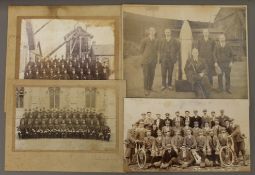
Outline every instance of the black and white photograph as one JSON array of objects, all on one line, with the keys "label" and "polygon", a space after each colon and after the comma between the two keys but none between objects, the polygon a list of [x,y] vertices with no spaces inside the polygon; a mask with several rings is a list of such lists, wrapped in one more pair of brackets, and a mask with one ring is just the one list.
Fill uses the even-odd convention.
[{"label": "black and white photograph", "polygon": [[248,85],[247,24],[246,6],[195,5],[123,5],[123,41],[124,77],[127,81],[127,97],[169,98],[184,99],[247,99],[249,94],[248,91]]},{"label": "black and white photograph", "polygon": [[19,60],[18,78],[21,79],[72,80],[102,80],[115,79],[116,69],[116,39],[116,32],[117,28],[115,19],[107,18],[79,18],[71,17],[67,19],[59,19],[51,18],[47,19],[29,18],[22,18],[20,24],[21,22],[19,49],[18,62]]},{"label": "black and white photograph", "polygon": [[36,87],[18,86],[16,89],[16,105],[15,128],[15,150],[49,150],[56,151],[63,150],[108,151],[116,149],[116,132],[117,113],[116,100],[116,94],[115,89],[110,88],[84,87]]},{"label": "black and white photograph", "polygon": [[124,103],[124,160],[126,171],[159,172],[245,172],[250,171],[250,146],[249,123],[249,104],[248,100],[233,100],[225,99],[219,100],[195,99],[159,99],[137,98],[125,98]]}]

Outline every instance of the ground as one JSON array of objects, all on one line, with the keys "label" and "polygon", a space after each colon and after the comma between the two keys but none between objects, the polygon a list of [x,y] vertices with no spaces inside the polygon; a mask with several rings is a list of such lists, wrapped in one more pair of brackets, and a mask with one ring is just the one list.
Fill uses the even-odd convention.
[{"label": "ground", "polygon": [[185,169],[183,169],[177,166],[174,166],[168,169],[151,168],[149,169],[141,169],[136,165],[130,165],[129,167],[129,171],[150,172],[202,172],[200,171],[205,172],[249,172],[250,170],[250,164],[249,162],[248,166],[236,165],[237,166],[225,167],[212,167],[200,168],[199,166],[195,166],[189,167]]},{"label": "ground", "polygon": [[[160,64],[157,64],[153,88],[154,91],[148,96],[144,96],[143,83],[143,79],[141,63],[141,56],[131,56],[124,59],[124,79],[127,80],[127,97],[132,97],[165,98],[180,98],[180,99],[184,98],[188,99],[189,98],[195,98],[194,93],[190,92],[175,92],[175,90],[169,91],[170,90],[161,91],[161,73]],[[210,98],[219,99],[243,99],[248,97],[247,80],[247,62],[234,62],[231,73],[231,87],[232,95],[225,92],[220,93],[216,91],[213,91]],[[217,78],[215,75],[214,80],[214,88],[217,89]],[[175,80],[176,74],[173,75],[173,80]]]},{"label": "ground", "polygon": [[[18,139],[16,136],[15,145],[15,150],[46,150],[59,151],[63,150],[80,151],[113,151],[115,148],[115,141],[111,139],[108,143],[108,141],[95,140],[83,139],[62,139],[58,138],[50,139],[46,139],[42,138],[38,139]],[[113,136],[112,134],[112,138],[115,138],[114,134]]]}]

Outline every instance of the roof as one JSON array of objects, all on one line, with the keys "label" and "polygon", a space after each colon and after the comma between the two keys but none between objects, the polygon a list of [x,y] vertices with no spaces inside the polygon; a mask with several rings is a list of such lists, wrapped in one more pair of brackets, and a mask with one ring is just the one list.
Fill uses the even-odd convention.
[{"label": "roof", "polygon": [[71,39],[74,35],[79,36],[84,36],[88,37],[93,38],[93,35],[92,35],[85,30],[80,26],[79,26],[73,30],[72,31],[68,33],[64,36],[65,40],[67,40]]},{"label": "roof", "polygon": [[[171,19],[161,18],[157,17],[153,17],[144,15],[136,14],[129,12],[124,12],[124,17],[128,17],[129,18],[137,21],[138,20],[145,22],[149,22],[153,24],[154,23],[164,23],[168,25],[170,27],[174,29],[179,29],[181,28],[184,21],[183,20]],[[208,28],[211,24],[210,22],[192,21],[189,20],[189,23],[192,29],[195,28]]]},{"label": "roof", "polygon": [[245,21],[245,14],[246,10],[245,12],[246,8],[244,7],[221,7],[215,18],[215,22],[222,21],[223,21],[229,17],[235,15],[237,15],[240,19]]},{"label": "roof", "polygon": [[106,45],[94,45],[93,47],[94,53],[95,55],[108,56],[113,56],[114,54],[114,45],[108,44]]}]

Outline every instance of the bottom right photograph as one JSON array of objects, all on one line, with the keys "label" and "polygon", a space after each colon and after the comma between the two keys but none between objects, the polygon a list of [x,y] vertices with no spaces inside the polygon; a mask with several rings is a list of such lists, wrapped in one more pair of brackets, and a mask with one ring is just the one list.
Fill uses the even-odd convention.
[{"label": "bottom right photograph", "polygon": [[208,172],[250,172],[250,146],[249,123],[249,100],[216,100],[200,99],[196,100],[192,99],[159,99],[137,98],[125,98],[124,103],[124,151],[125,171],[129,172],[133,171],[152,172]]}]

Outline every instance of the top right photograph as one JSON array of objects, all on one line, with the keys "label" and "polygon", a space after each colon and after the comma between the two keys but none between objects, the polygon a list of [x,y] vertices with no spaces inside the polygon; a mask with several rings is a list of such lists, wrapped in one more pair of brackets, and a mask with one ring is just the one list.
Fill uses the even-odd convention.
[{"label": "top right photograph", "polygon": [[127,80],[127,97],[164,98],[189,99],[247,99],[249,96],[248,83],[248,71],[247,6],[195,5],[123,5],[123,37],[124,79]]}]

